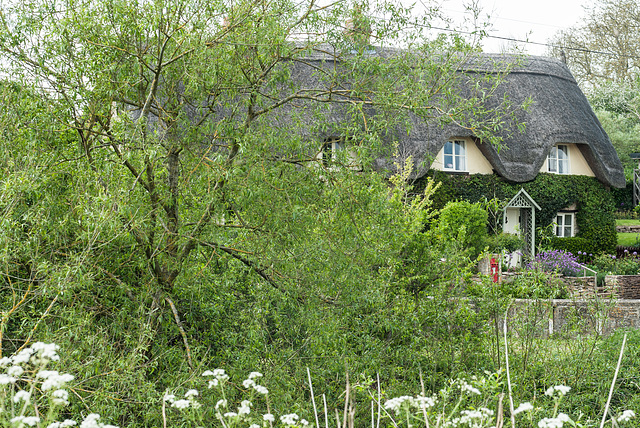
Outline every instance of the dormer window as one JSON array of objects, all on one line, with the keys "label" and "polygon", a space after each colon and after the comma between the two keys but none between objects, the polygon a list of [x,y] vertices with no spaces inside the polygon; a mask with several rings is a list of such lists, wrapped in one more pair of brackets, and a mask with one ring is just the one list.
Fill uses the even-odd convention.
[{"label": "dormer window", "polygon": [[558,174],[570,174],[569,163],[569,154],[568,145],[558,144],[552,148],[547,160],[548,172]]},{"label": "dormer window", "polygon": [[453,171],[466,171],[466,149],[464,140],[453,140],[451,141],[447,141],[444,146],[444,170]]}]

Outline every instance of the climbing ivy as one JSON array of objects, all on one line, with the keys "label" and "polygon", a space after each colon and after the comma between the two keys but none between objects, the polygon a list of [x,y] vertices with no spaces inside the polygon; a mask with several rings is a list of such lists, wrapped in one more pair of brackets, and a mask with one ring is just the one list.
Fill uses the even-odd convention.
[{"label": "climbing ivy", "polygon": [[[536,212],[536,229],[542,229],[554,222],[558,211],[574,205],[577,212],[576,219],[578,231],[575,237],[582,238],[579,242],[584,245],[583,252],[598,254],[604,252],[610,253],[614,251],[617,242],[614,215],[615,203],[610,191],[594,177],[541,173],[532,181],[521,183],[510,182],[496,175],[474,175],[452,174],[431,170],[425,177],[431,177],[441,185],[433,197],[434,208],[439,209],[443,207],[450,201],[463,201],[476,202],[495,198],[499,200],[508,201],[523,187],[542,209]],[[551,239],[551,245],[556,248],[564,249],[565,238]],[[426,181],[424,177],[418,180],[415,188],[419,191]],[[571,247],[575,247],[573,240]],[[536,242],[540,242],[537,236]]]}]

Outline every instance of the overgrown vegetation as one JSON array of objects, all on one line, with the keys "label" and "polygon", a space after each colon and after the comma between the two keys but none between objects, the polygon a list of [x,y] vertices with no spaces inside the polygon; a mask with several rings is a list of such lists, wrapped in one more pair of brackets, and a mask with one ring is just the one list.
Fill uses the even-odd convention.
[{"label": "overgrown vegetation", "polygon": [[[570,238],[554,238],[552,244],[555,248],[569,251],[576,254],[578,250],[596,254],[614,252],[617,240],[615,228],[614,203],[611,194],[594,177],[561,175],[541,173],[532,181],[524,183],[510,183],[495,175],[451,175],[438,171],[430,171],[429,176],[441,185],[433,197],[435,209],[441,207],[448,201],[457,200],[476,202],[494,199],[507,202],[523,187],[542,209],[536,212],[536,228],[538,235],[535,242],[540,242],[544,237],[539,234],[555,221],[558,211],[575,205],[577,212],[576,218],[578,230],[576,237]],[[498,215],[495,220],[501,225],[502,218]],[[421,188],[419,183],[416,187]]]}]

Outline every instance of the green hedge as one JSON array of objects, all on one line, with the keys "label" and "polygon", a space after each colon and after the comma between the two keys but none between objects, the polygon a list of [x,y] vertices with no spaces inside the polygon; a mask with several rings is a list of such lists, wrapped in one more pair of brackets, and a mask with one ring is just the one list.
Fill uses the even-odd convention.
[{"label": "green hedge", "polygon": [[[595,254],[614,252],[617,240],[614,215],[615,205],[613,195],[594,177],[540,173],[534,180],[523,183],[509,182],[496,175],[484,175],[478,174],[468,175],[450,174],[440,171],[430,170],[426,177],[430,177],[441,184],[433,199],[434,208],[440,209],[448,202],[453,200],[476,202],[494,198],[508,202],[521,188],[525,189],[542,209],[536,212],[536,229],[542,229],[554,222],[558,211],[575,204],[578,211],[576,218],[578,230],[576,237],[582,240],[551,240],[552,245],[558,245],[557,249],[566,249],[572,252],[580,250]],[[415,188],[419,191],[427,181],[423,178],[418,181]],[[536,236],[536,242],[540,242],[540,236]]]}]

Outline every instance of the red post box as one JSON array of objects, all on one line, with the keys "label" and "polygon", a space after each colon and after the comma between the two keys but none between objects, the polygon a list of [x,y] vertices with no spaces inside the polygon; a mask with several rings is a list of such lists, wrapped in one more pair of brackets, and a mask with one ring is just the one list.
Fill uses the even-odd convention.
[{"label": "red post box", "polygon": [[490,263],[491,275],[494,283],[498,283],[499,281],[500,267],[499,263],[494,256],[490,259]]}]

